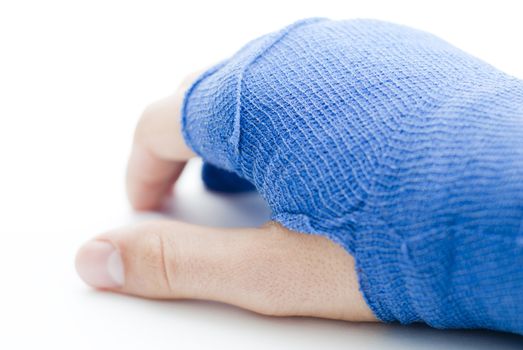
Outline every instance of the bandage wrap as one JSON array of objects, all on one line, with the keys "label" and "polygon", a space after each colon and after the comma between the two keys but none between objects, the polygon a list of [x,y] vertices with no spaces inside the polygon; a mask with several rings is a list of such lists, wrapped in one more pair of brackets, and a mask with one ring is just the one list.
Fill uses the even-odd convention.
[{"label": "bandage wrap", "polygon": [[237,53],[201,75],[187,92],[182,110],[183,133],[188,145],[214,167],[230,171],[251,182],[271,207],[273,219],[293,230],[324,235],[343,246],[355,258],[362,291],[369,306],[380,320],[407,323],[422,321],[436,327],[488,328],[523,333],[523,82],[505,74],[430,34],[401,26],[372,20],[333,21],[325,19],[308,19],[250,42]]}]

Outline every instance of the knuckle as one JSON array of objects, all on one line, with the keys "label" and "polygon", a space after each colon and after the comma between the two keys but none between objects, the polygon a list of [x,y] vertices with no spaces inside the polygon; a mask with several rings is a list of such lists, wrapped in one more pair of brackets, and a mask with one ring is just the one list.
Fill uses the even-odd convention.
[{"label": "knuckle", "polygon": [[156,290],[172,292],[172,288],[171,277],[173,274],[175,255],[169,244],[165,229],[162,225],[155,224],[151,226],[141,234],[138,243],[141,250],[141,263],[144,269],[144,275],[141,277],[152,290]]},{"label": "knuckle", "polygon": [[143,111],[136,125],[134,135],[135,141],[139,141],[143,140],[149,129],[151,124],[152,119],[153,119],[155,114],[154,112],[155,108],[154,104],[148,104]]},{"label": "knuckle", "polygon": [[206,69],[202,69],[190,73],[184,76],[180,85],[178,89],[178,92],[183,94],[194,82],[198,76],[200,76],[205,70]]}]

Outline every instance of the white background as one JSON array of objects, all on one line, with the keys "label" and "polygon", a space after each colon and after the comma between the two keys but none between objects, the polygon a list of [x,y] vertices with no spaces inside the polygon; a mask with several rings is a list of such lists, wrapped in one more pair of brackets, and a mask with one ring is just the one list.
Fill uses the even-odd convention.
[{"label": "white background", "polygon": [[[523,347],[523,337],[487,332],[436,331],[428,328],[357,324],[309,319],[277,319],[259,316],[227,306],[203,302],[156,302],[95,292],[86,288],[75,275],[73,261],[76,248],[91,236],[112,227],[143,219],[130,211],[125,199],[123,182],[124,168],[134,125],[145,104],[172,92],[183,75],[231,54],[248,40],[301,18],[312,16],[339,18],[370,17],[402,23],[430,31],[508,72],[523,78],[523,16],[517,1],[361,1],[208,1],[12,1],[0,0],[0,348],[147,349],[295,348],[306,349],[509,349]],[[198,163],[194,163],[177,190],[180,194],[171,211],[165,215],[200,223],[235,225],[260,220],[245,213],[245,209],[261,205],[256,198],[233,199],[205,193],[198,179]]]}]

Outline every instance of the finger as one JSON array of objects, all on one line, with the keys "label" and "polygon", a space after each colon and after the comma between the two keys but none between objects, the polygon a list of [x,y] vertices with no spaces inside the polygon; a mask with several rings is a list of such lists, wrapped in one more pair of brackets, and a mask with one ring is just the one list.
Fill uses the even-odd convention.
[{"label": "finger", "polygon": [[77,270],[86,283],[98,288],[150,298],[175,299],[205,299],[228,303],[263,314],[283,316],[311,316],[349,320],[374,321],[374,317],[360,294],[352,257],[342,248],[324,237],[297,233],[287,230],[276,224],[272,224],[259,228],[229,229],[202,227],[176,222],[156,222],[143,224],[105,234],[81,248],[77,256]]},{"label": "finger", "polygon": [[185,91],[199,73],[194,73],[187,77],[177,90],[175,94],[154,103],[145,109],[136,128],[131,155],[129,159],[127,173],[127,191],[130,202],[136,209],[143,210],[155,209],[161,205],[162,201],[182,171],[186,161],[194,155],[184,142],[181,131],[180,116],[180,110]]}]

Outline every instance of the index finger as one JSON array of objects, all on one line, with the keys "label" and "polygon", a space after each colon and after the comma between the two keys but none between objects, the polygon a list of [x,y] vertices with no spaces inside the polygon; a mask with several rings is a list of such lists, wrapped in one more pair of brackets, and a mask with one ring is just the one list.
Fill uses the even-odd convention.
[{"label": "index finger", "polygon": [[174,94],[149,105],[144,111],[136,127],[132,149],[127,168],[127,194],[132,206],[139,210],[149,210],[158,208],[171,189],[184,167],[187,160],[194,157],[194,153],[186,146],[181,132],[180,111],[185,92],[192,82],[201,72],[196,72],[187,77]]}]

